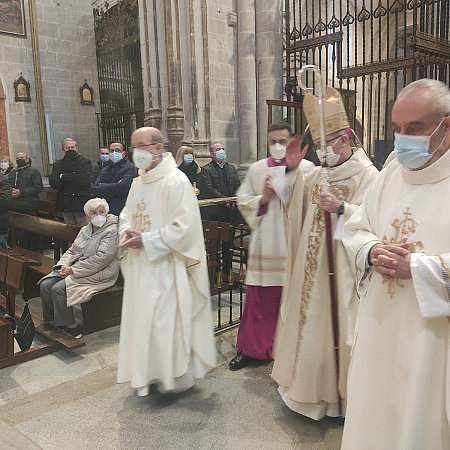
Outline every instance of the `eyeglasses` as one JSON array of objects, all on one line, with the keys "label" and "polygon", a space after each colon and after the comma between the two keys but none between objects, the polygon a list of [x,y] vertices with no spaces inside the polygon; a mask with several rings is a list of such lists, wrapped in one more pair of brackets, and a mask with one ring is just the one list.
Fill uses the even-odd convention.
[{"label": "eyeglasses", "polygon": [[[339,135],[339,136],[331,138],[331,139],[325,141],[326,143],[327,144],[342,137],[344,135]],[[321,149],[321,144],[320,142],[316,144],[313,144],[313,149],[316,151]]]},{"label": "eyeglasses", "polygon": [[288,140],[284,139],[279,140],[269,139],[268,138],[268,142],[269,146],[274,146],[272,145],[280,144],[284,146],[286,146],[288,144]]},{"label": "eyeglasses", "polygon": [[144,148],[156,145],[158,145],[158,143],[152,143],[150,144],[139,144],[138,147],[132,147],[131,150],[132,151],[137,148],[140,149],[140,148]]}]

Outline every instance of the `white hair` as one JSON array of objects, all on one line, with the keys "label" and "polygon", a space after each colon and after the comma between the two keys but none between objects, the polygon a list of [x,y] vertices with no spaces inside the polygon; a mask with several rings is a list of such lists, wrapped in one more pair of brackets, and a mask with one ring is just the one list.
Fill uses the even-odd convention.
[{"label": "white hair", "polygon": [[442,118],[450,115],[450,91],[448,86],[439,80],[429,79],[425,78],[413,82],[408,85],[399,93],[398,98],[402,97],[409,94],[413,94],[419,91],[424,90],[428,91],[430,97],[433,103],[433,108],[435,113]]},{"label": "white hair", "polygon": [[86,215],[88,215],[90,211],[91,211],[101,206],[103,206],[107,214],[109,211],[109,206],[106,200],[101,198],[95,198],[88,200],[84,205],[84,211]]}]

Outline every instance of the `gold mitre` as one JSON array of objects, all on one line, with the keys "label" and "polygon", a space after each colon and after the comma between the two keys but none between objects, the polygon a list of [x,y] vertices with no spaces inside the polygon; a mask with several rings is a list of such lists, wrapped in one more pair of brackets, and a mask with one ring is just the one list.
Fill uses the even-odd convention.
[{"label": "gold mitre", "polygon": [[[346,112],[339,91],[331,87],[327,87],[322,103],[323,107],[325,122],[325,135],[329,135],[344,129],[350,127]],[[303,110],[308,123],[312,139],[313,141],[320,138],[319,98],[307,92],[304,96],[303,103]]]}]

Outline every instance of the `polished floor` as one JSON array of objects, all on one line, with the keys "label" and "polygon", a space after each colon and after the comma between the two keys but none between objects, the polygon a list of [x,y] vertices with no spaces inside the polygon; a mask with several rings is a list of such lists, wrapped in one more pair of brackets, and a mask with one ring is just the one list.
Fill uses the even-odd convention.
[{"label": "polished floor", "polygon": [[182,394],[165,395],[154,393],[147,397],[137,397],[129,385],[116,383],[116,367],[118,350],[119,326],[83,337],[87,346],[72,352],[60,351],[23,364],[0,370],[0,449],[43,450],[186,449],[264,449],[329,450],[339,449],[343,425],[332,419],[325,419],[318,423],[295,414],[282,403],[275,383],[270,379],[271,363],[253,364],[237,372],[228,371],[228,360],[235,355],[234,346],[236,330],[229,331],[217,337],[218,367],[203,380],[199,380],[193,388]]}]

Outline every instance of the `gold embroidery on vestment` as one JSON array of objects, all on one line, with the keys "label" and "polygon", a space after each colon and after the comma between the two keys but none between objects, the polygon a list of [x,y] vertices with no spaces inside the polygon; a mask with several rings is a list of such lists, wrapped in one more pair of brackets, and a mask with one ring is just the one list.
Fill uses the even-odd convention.
[{"label": "gold embroidery on vestment", "polygon": [[136,212],[132,216],[133,228],[142,232],[146,232],[150,231],[151,227],[150,215],[146,213],[147,205],[142,197],[141,203],[136,204]]},{"label": "gold embroidery on vestment", "polygon": [[[318,266],[318,258],[323,237],[324,237],[325,225],[324,215],[321,210],[319,203],[320,186],[316,185],[312,194],[311,203],[317,205],[313,215],[313,219],[308,237],[308,243],[305,261],[305,267],[302,288],[300,303],[299,322],[299,330],[293,370],[295,372],[300,348],[303,336],[303,332],[306,322],[307,315],[312,291],[315,281],[321,282],[315,278]],[[332,184],[329,191],[341,201],[348,201],[352,195],[351,189],[345,185],[338,185]],[[327,264],[325,257],[323,262]],[[291,375],[295,379],[295,373]]]},{"label": "gold embroidery on vestment", "polygon": [[[389,243],[398,245],[405,244],[410,236],[415,233],[419,224],[412,218],[408,207],[403,214],[405,217],[401,220],[396,218],[391,224],[395,231],[394,236],[388,239],[386,235],[382,237],[382,241],[388,241]],[[395,281],[389,281],[384,278],[383,277],[382,284],[388,283],[388,292],[391,299],[394,295],[395,291],[395,284],[400,288],[404,287],[403,281],[400,279],[395,279]],[[411,243],[412,248],[411,252],[415,251],[416,248],[424,249],[421,241]]]}]

